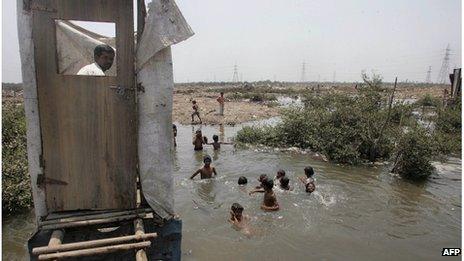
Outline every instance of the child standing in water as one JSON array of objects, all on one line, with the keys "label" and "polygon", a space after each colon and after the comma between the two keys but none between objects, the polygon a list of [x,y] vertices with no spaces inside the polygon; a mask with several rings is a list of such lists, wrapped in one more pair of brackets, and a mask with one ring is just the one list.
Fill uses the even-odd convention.
[{"label": "child standing in water", "polygon": [[279,183],[280,181],[280,188],[283,190],[293,190],[293,189],[289,184],[289,180],[288,178],[284,176],[285,177],[280,178]]},{"label": "child standing in water", "polygon": [[314,171],[312,167],[311,166],[307,166],[304,170],[305,174],[306,177],[299,177],[299,180],[303,183],[305,187],[305,191],[308,193],[310,193],[314,192],[315,188],[315,184],[313,176],[314,176]]},{"label": "child standing in water", "polygon": [[215,178],[217,175],[215,168],[210,165],[212,160],[211,161],[211,157],[208,155],[206,155],[203,160],[204,164],[203,168],[198,169],[190,178],[191,179],[193,179],[196,175],[201,174],[201,179],[208,179],[213,177],[213,173]]},{"label": "child standing in water", "polygon": [[222,143],[223,144],[232,144],[234,143],[219,142],[219,137],[217,135],[213,135],[213,143],[208,143],[208,145],[213,145],[213,149],[215,150],[219,150]]},{"label": "child standing in water", "polygon": [[200,117],[199,111],[199,107],[194,99],[192,102],[193,106],[192,104],[193,113],[191,114],[192,122],[193,124],[194,122],[194,116],[196,115],[200,121],[200,124],[202,124],[202,121]]},{"label": "child standing in water", "polygon": [[194,150],[197,151],[203,150],[203,144],[206,144],[206,137],[203,137],[202,134],[201,130],[197,130],[194,138],[192,143],[194,146]]},{"label": "child standing in water", "polygon": [[261,209],[265,211],[275,211],[279,210],[279,205],[277,201],[276,197],[273,191],[274,184],[273,180],[269,179],[265,179],[262,183],[263,189],[257,189],[250,192],[249,195],[252,195],[253,193],[260,192],[260,193],[264,192],[263,204],[261,205]]}]

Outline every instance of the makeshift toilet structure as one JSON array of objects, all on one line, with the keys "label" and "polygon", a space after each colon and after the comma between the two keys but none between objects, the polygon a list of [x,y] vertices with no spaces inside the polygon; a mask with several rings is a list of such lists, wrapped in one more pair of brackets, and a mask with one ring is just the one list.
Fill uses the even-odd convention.
[{"label": "makeshift toilet structure", "polygon": [[[139,43],[135,43],[133,8],[134,2],[126,0],[18,0],[18,25],[27,125],[28,160],[38,229],[28,242],[31,260],[53,260],[63,258],[82,260],[180,260],[181,221],[174,214],[172,166],[172,116],[173,73],[170,46],[191,37],[193,33],[173,0],[154,0],[146,13],[144,0],[137,0],[138,36]],[[92,63],[94,46],[103,43],[110,44],[116,51],[115,62],[106,77],[75,75],[82,66]],[[89,31],[69,21],[114,22],[116,30],[116,38],[106,37]]]}]

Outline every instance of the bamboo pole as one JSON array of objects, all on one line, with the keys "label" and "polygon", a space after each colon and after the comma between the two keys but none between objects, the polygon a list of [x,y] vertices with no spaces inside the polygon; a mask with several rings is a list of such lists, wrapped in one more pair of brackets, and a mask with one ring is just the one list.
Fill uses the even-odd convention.
[{"label": "bamboo pole", "polygon": [[102,224],[108,223],[117,222],[125,220],[129,220],[137,218],[146,218],[148,214],[144,213],[142,214],[136,214],[124,215],[115,217],[89,220],[75,221],[73,221],[64,223],[60,223],[47,225],[42,226],[41,228],[45,230],[48,229],[55,229],[66,228],[75,227],[86,226]]},{"label": "bamboo pole", "polygon": [[51,247],[53,247],[61,245],[64,236],[64,232],[61,230],[54,230],[51,235],[48,246]]},{"label": "bamboo pole", "polygon": [[64,237],[64,232],[61,230],[54,230],[51,235],[48,246],[51,247],[55,247],[60,246]]},{"label": "bamboo pole", "polygon": [[144,242],[125,244],[116,245],[94,248],[77,250],[58,253],[49,254],[45,254],[39,255],[38,260],[47,260],[65,258],[71,258],[107,254],[119,251],[123,251],[127,250],[144,248],[149,247],[152,243],[149,241],[142,241]]},{"label": "bamboo pole", "polygon": [[61,252],[75,250],[91,248],[105,246],[112,244],[126,243],[130,241],[143,241],[151,239],[156,237],[158,235],[155,233],[147,233],[149,234],[135,235],[125,236],[110,238],[95,240],[86,241],[73,243],[63,244],[57,245],[42,247],[33,248],[32,253],[35,255],[46,254],[56,252]]},{"label": "bamboo pole", "polygon": [[39,223],[40,226],[53,224],[60,223],[65,223],[75,221],[79,221],[95,219],[107,218],[125,215],[132,214],[143,213],[153,211],[149,208],[144,208],[146,209],[137,209],[124,211],[110,212],[101,213],[95,214],[72,216],[61,218],[57,218],[49,220],[48,219]]},{"label": "bamboo pole", "polygon": [[[139,218],[134,221],[135,236],[141,236],[145,235],[143,220]],[[138,249],[136,253],[136,261],[148,261],[148,259],[146,253],[144,249]]]}]

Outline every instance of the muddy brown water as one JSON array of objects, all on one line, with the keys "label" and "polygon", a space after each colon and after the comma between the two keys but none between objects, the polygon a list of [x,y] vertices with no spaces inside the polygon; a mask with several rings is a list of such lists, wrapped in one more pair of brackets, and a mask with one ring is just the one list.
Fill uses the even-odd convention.
[{"label": "muddy brown water", "polygon": [[[389,174],[386,166],[368,167],[352,167],[317,161],[306,155],[288,152],[267,151],[223,145],[219,152],[213,151],[211,146],[207,146],[203,152],[194,152],[191,142],[193,133],[199,126],[178,126],[178,146],[174,152],[175,164],[174,170],[176,210],[183,220],[182,253],[183,260],[392,260],[435,260],[441,257],[442,247],[461,247],[461,158],[451,158],[445,163],[436,163],[437,175],[422,184],[411,183]],[[3,220],[3,260],[27,260],[26,241],[35,228],[32,214],[23,214]],[[272,213],[264,213],[259,209],[263,195],[248,196],[247,192],[257,185],[257,177],[261,174],[275,175],[277,169],[285,169],[294,189],[290,192],[275,191],[282,210]],[[250,226],[255,235],[248,237],[233,229],[227,221],[230,205],[235,202],[242,204],[246,214],[251,216]],[[189,176],[202,165],[202,159],[205,154],[210,154],[219,176],[212,180],[188,180]],[[317,187],[315,193],[307,195],[295,177],[303,175],[303,168],[308,165],[314,166]],[[219,135],[221,140],[231,140],[240,127],[202,126],[203,133],[211,140],[213,134]],[[242,175],[248,178],[248,186],[242,187],[237,186],[237,180]]]}]

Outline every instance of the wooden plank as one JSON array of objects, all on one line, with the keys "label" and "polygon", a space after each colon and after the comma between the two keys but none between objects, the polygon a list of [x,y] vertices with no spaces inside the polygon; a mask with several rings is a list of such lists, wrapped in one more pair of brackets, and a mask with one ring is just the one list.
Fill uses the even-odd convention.
[{"label": "wooden plank", "polygon": [[[44,168],[44,177],[64,182],[60,184],[46,184],[46,201],[48,212],[82,209],[135,209],[135,184],[137,148],[136,137],[135,99],[133,91],[128,91],[129,95],[122,97],[108,87],[120,84],[129,88],[134,81],[133,46],[133,24],[132,1],[118,0],[84,0],[33,0],[45,7],[49,4],[50,9],[56,8],[57,12],[45,11],[39,8],[33,11],[34,36],[40,121],[42,133]],[[57,73],[57,64],[54,19],[60,19],[62,14],[67,14],[66,18],[81,19],[101,21],[102,17],[111,16],[116,23],[117,39],[118,77],[65,76]],[[85,14],[90,9],[99,9]]]},{"label": "wooden plank", "polygon": [[80,221],[96,219],[109,218],[114,217],[131,214],[140,214],[149,212],[153,211],[149,208],[145,208],[147,209],[139,209],[124,211],[113,212],[107,213],[103,213],[91,215],[80,216],[76,216],[58,219],[51,220],[47,220],[40,222],[39,221],[39,226],[54,224],[59,223],[63,223],[76,221]]},{"label": "wooden plank", "polygon": [[145,248],[151,245],[151,241],[145,241],[138,243],[124,244],[109,246],[94,248],[78,250],[63,252],[59,253],[47,254],[39,255],[38,260],[47,260],[65,258],[72,258],[89,256],[93,256],[103,254],[107,254],[119,251],[123,251],[135,249]]},{"label": "wooden plank", "polygon": [[128,214],[130,215],[126,215],[109,218],[95,219],[91,220],[75,221],[70,222],[53,224],[45,225],[41,227],[43,230],[52,229],[68,228],[73,227],[78,227],[96,225],[117,222],[127,220],[132,220],[136,218],[149,218],[150,216],[146,214]]},{"label": "wooden plank", "polygon": [[44,247],[38,247],[33,249],[32,252],[35,255],[46,254],[56,252],[70,251],[75,250],[91,248],[99,247],[114,244],[126,243],[132,241],[146,241],[154,238],[158,235],[155,233],[147,233],[149,234],[144,234],[125,236],[110,238],[80,242],[64,244]]}]

